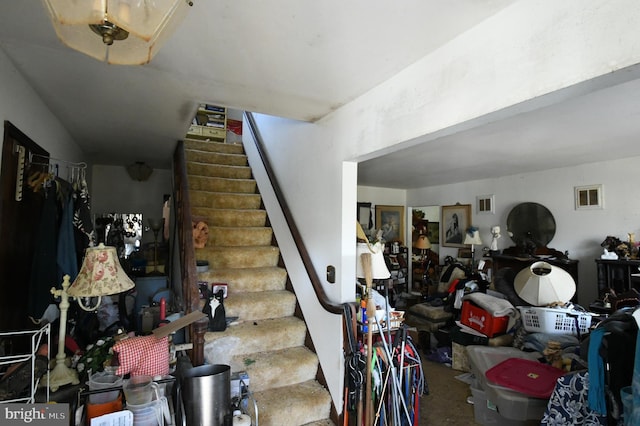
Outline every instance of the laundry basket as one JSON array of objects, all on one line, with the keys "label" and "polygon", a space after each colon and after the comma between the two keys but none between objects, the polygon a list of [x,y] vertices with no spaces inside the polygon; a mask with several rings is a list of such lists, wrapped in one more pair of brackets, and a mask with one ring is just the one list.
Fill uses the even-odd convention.
[{"label": "laundry basket", "polygon": [[591,325],[592,314],[568,308],[547,308],[539,307],[519,306],[517,307],[521,314],[523,326],[527,332],[540,332],[550,334],[571,334],[578,335],[588,333]]}]

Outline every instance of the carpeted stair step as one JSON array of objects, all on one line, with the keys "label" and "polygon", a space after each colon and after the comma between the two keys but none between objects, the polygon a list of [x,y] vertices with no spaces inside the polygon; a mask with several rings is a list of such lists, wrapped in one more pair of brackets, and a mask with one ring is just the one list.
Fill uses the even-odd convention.
[{"label": "carpeted stair step", "polygon": [[189,190],[193,190],[225,193],[247,193],[251,194],[256,193],[256,182],[252,179],[232,179],[215,177],[197,176],[189,176],[188,181]]},{"label": "carpeted stair step", "polygon": [[204,207],[222,209],[259,209],[262,201],[260,194],[245,194],[223,193],[215,193],[204,191],[189,190],[189,196],[191,205],[195,207]]},{"label": "carpeted stair step", "polygon": [[[209,227],[209,238],[205,248],[195,250],[196,259],[209,261],[209,271],[198,273],[198,281],[227,284],[228,295],[224,303],[227,317],[238,317],[222,332],[207,332],[204,337],[205,343],[204,352],[206,364],[231,364],[232,372],[246,371],[250,379],[249,387],[259,405],[258,417],[260,426],[334,426],[330,419],[331,397],[328,391],[316,381],[319,365],[317,355],[304,345],[308,334],[305,322],[294,314],[297,306],[297,296],[286,289],[288,279],[286,270],[279,266],[280,252],[274,241],[272,228],[268,227],[268,217],[265,211],[242,146],[199,140],[185,140],[192,220],[206,222]],[[251,402],[249,413],[257,421]]]},{"label": "carpeted stair step", "polygon": [[249,267],[247,268],[270,266],[276,266],[279,259],[279,248],[272,246],[231,247],[207,247],[200,249],[196,249],[196,260],[208,260],[210,269],[227,268],[238,268]]},{"label": "carpeted stair step", "polygon": [[202,207],[192,207],[191,212],[193,217],[204,221],[210,226],[219,226],[230,227],[234,226],[241,227],[261,227],[266,225],[266,210],[248,209],[217,209]]},{"label": "carpeted stair step", "polygon": [[[209,363],[229,363],[231,359],[238,355],[248,355],[253,353],[285,349],[304,345],[306,333],[306,325],[302,320],[292,316],[291,317],[243,322],[236,325],[231,325],[223,332],[205,332],[205,354]],[[246,362],[250,363],[251,359],[247,358]]]},{"label": "carpeted stair step", "polygon": [[230,294],[224,302],[226,315],[229,317],[238,317],[238,321],[251,321],[277,318],[294,315],[296,303],[296,298],[294,294],[285,290],[279,291],[271,291],[255,292],[250,295]]},{"label": "carpeted stair step", "polygon": [[190,176],[206,176],[226,178],[248,179],[252,179],[252,173],[250,167],[246,166],[233,166],[221,165],[206,163],[189,162],[187,165],[187,174]]},{"label": "carpeted stair step", "polygon": [[208,244],[212,246],[225,247],[238,247],[256,245],[261,246],[271,244],[273,235],[272,228],[268,227],[213,227],[209,226],[209,235]]},{"label": "carpeted stair step", "polygon": [[[315,381],[308,381],[299,384],[257,392],[253,395],[258,403],[258,419],[261,426],[303,425],[312,422],[329,418],[331,398],[327,390]],[[254,419],[256,415],[252,414],[253,406],[249,403],[250,413]]]},{"label": "carpeted stair step", "polygon": [[234,357],[230,364],[232,372],[241,371],[246,371],[250,379],[250,390],[255,393],[271,388],[278,388],[316,379],[318,367],[318,359],[315,353],[303,346],[283,350],[263,352]]},{"label": "carpeted stair step", "polygon": [[186,161],[189,162],[204,163],[233,166],[248,166],[247,156],[243,154],[230,154],[205,151],[187,150],[185,151]]},{"label": "carpeted stair step", "polygon": [[[227,283],[229,294],[268,291],[284,290],[287,278],[287,273],[285,269],[275,266],[268,267],[246,268],[227,268],[211,269],[206,272],[202,272],[198,274],[198,280],[213,283]],[[250,298],[250,295],[245,296]]]},{"label": "carpeted stair step", "polygon": [[206,141],[194,139],[184,139],[185,149],[190,150],[195,150],[215,152],[234,154],[244,154],[244,148],[242,144],[233,144],[210,141]]}]

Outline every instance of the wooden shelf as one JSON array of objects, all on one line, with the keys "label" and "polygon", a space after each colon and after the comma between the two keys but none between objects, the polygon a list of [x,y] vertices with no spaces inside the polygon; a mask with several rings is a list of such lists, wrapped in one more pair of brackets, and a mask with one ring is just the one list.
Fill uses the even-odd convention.
[{"label": "wooden shelf", "polygon": [[192,123],[185,137],[194,139],[211,140],[226,143],[227,127],[227,111],[225,107],[207,104],[200,104]]}]

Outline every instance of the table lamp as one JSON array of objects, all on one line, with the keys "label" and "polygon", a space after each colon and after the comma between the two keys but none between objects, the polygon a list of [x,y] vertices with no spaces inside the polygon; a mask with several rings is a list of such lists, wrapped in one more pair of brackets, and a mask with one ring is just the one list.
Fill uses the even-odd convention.
[{"label": "table lamp", "polygon": [[[432,246],[427,236],[421,233],[418,237],[413,247],[416,249],[420,250],[421,257],[420,262],[424,271],[423,276],[423,281],[427,280],[429,277],[429,260],[426,255]],[[427,284],[424,281],[423,285]]]},{"label": "table lamp", "polygon": [[159,218],[148,218],[149,227],[150,227],[154,235],[154,268],[150,275],[163,275],[158,269],[158,237],[159,231],[163,228],[164,222],[163,218],[157,219]]},{"label": "table lamp", "polygon": [[[391,275],[386,265],[383,253],[384,247],[380,242],[373,244],[367,243],[357,243],[357,264],[356,273],[358,278],[364,278],[366,283],[366,314],[368,319],[375,318],[376,314],[376,307],[371,294],[373,279],[388,279]],[[373,350],[372,339],[373,334],[370,320],[367,329],[367,352],[366,381],[366,390],[365,425],[373,424],[371,421],[373,416],[372,401],[371,397],[372,393],[371,373],[372,355]]]},{"label": "table lamp", "polygon": [[[77,298],[81,308],[87,311],[95,310],[100,306],[102,296],[106,296],[113,295],[127,291],[135,287],[134,283],[128,276],[122,267],[118,259],[116,248],[111,246],[107,246],[101,244],[96,247],[90,247],[86,249],[84,260],[78,275],[67,291],[69,296]],[[79,298],[84,298],[87,297],[98,297],[96,305],[91,307],[86,307]]]},{"label": "table lamp", "polygon": [[422,261],[424,261],[424,259],[428,250],[430,250],[432,246],[427,236],[422,234],[417,238],[417,239],[413,247],[421,251]]},{"label": "table lamp", "polygon": [[483,244],[480,236],[478,228],[474,227],[470,227],[467,231],[465,235],[465,240],[464,238],[463,244],[467,245],[471,245],[471,269],[474,270],[475,268],[475,246]]},{"label": "table lamp", "polygon": [[53,286],[50,291],[55,297],[60,297],[61,299],[59,306],[60,311],[58,341],[58,349],[56,357],[56,363],[54,367],[48,374],[48,384],[49,388],[52,392],[56,392],[58,388],[67,384],[79,384],[79,380],[76,371],[68,367],[65,362],[66,358],[65,351],[65,343],[67,320],[67,313],[70,305],[68,292],[70,276],[66,274],[63,278],[62,288],[60,291]]}]

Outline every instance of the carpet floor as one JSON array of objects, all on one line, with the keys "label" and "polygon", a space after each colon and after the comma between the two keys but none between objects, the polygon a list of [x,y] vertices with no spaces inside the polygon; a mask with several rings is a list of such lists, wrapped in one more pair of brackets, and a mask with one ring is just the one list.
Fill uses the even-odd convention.
[{"label": "carpet floor", "polygon": [[474,406],[467,402],[467,397],[471,395],[470,386],[455,377],[465,373],[453,369],[443,364],[425,360],[423,355],[423,368],[425,377],[429,387],[429,394],[424,396],[420,400],[419,417],[419,426],[460,425],[478,425],[474,419]]}]

